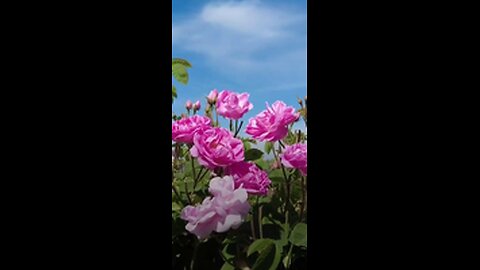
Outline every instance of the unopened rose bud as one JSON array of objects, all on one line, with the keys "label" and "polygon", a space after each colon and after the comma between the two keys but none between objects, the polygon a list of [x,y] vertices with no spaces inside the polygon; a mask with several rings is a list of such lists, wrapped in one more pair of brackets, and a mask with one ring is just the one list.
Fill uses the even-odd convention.
[{"label": "unopened rose bud", "polygon": [[302,99],[301,99],[297,97],[297,101],[302,108],[303,108],[303,103]]},{"label": "unopened rose bud", "polygon": [[201,105],[200,101],[196,101],[193,105],[193,110],[196,111],[200,110],[201,106]]},{"label": "unopened rose bud", "polygon": [[189,112],[191,110],[193,105],[191,101],[189,100],[188,99],[185,105],[186,108]]},{"label": "unopened rose bud", "polygon": [[279,162],[277,161],[279,160],[275,160],[271,165],[270,168],[273,169],[277,169],[281,167]]},{"label": "unopened rose bud", "polygon": [[218,96],[218,92],[217,89],[215,89],[211,91],[207,97],[207,100],[209,104],[214,105],[216,102]]}]

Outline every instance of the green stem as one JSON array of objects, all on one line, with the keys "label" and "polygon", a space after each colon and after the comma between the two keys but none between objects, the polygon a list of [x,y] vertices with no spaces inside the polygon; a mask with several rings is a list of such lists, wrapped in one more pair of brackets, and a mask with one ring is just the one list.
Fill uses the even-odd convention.
[{"label": "green stem", "polygon": [[255,242],[256,238],[257,240],[255,232],[254,217],[253,212],[252,213],[252,217],[250,221],[250,225],[252,234],[252,237]]},{"label": "green stem", "polygon": [[241,128],[243,124],[243,120],[242,122],[241,120],[240,125],[236,131],[234,137],[237,137],[238,134],[241,129]]},{"label": "green stem", "polygon": [[184,180],[186,179],[183,179],[185,187],[185,191],[188,201],[190,205],[193,205],[190,195],[189,191],[188,190],[188,186],[186,181]]},{"label": "green stem", "polygon": [[216,107],[215,108],[216,118],[216,122],[215,126],[218,127],[219,126],[218,117],[218,113]]},{"label": "green stem", "polygon": [[229,127],[231,132],[233,132],[233,122],[231,119],[229,122]]},{"label": "green stem", "polygon": [[[259,236],[261,240],[263,238],[263,234],[262,217],[262,211],[263,205],[258,208],[258,220],[259,232]],[[257,198],[257,202],[258,204],[258,200]]]},{"label": "green stem", "polygon": [[290,269],[291,263],[291,256],[293,248],[293,244],[290,243],[290,245],[289,250],[287,255],[288,259],[287,264],[287,269]]},{"label": "green stem", "polygon": [[194,192],[196,188],[198,182],[202,177],[199,176],[202,174],[202,173],[204,169],[205,168],[201,167],[200,171],[197,175],[197,177],[195,177],[193,189]]},{"label": "green stem", "polygon": [[[281,167],[282,171],[285,181],[286,192],[285,205],[284,211],[287,213],[288,205],[290,202],[290,177],[288,177],[284,166],[283,163],[280,162]],[[279,144],[278,150],[280,154],[281,152],[281,148],[280,146],[281,144]],[[278,142],[280,143],[280,141]]]},{"label": "green stem", "polygon": [[190,265],[190,270],[193,270],[194,269],[194,265],[198,251],[198,248],[199,244],[198,240],[195,240],[194,249],[191,262]]},{"label": "green stem", "polygon": [[177,190],[177,189],[173,184],[172,182],[172,188],[175,194],[178,198],[179,200],[182,204],[182,206],[185,206],[185,203],[183,202],[181,197]]},{"label": "green stem", "polygon": [[305,178],[303,175],[301,178],[301,182],[302,198],[302,202],[300,210],[300,221],[302,221],[305,207],[306,205],[306,193],[305,182]]},{"label": "green stem", "polygon": [[193,179],[196,179],[196,173],[194,164],[194,160],[192,156],[191,159],[191,163],[192,167]]}]

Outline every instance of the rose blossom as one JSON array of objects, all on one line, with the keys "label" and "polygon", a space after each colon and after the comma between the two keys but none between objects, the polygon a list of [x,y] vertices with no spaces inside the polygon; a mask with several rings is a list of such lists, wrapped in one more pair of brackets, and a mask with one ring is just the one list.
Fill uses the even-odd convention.
[{"label": "rose blossom", "polygon": [[235,163],[225,169],[225,174],[232,175],[235,182],[235,187],[242,187],[246,189],[248,193],[255,195],[267,195],[268,187],[271,183],[271,181],[268,177],[267,173],[260,169],[253,162],[249,162],[241,161],[243,162]]},{"label": "rose blossom", "polygon": [[218,177],[212,179],[210,182],[209,192],[214,196],[205,198],[203,202],[197,206],[188,206],[183,209],[181,214],[181,218],[187,221],[186,230],[196,235],[199,239],[203,239],[207,237],[214,231],[220,233],[228,231],[231,228],[236,229],[242,224],[248,214],[250,207],[248,200],[248,195],[246,190],[242,188],[234,189],[234,182],[232,176],[226,176],[222,178]]},{"label": "rose blossom", "polygon": [[219,93],[216,106],[218,114],[228,119],[233,120],[237,120],[241,118],[246,113],[253,108],[253,105],[248,101],[249,95],[248,93],[244,93],[240,94],[232,92],[227,90],[223,90],[223,91]]},{"label": "rose blossom", "polygon": [[193,139],[194,146],[191,148],[190,152],[193,157],[197,157],[200,164],[210,169],[213,169],[217,167],[225,167],[237,162],[243,161],[244,157],[244,149],[242,141],[240,139],[234,138],[230,131],[220,127],[208,127],[210,128],[199,129],[194,136]]},{"label": "rose blossom", "polygon": [[215,89],[211,91],[207,97],[207,99],[208,103],[212,105],[216,103],[218,95],[218,93],[217,89]]},{"label": "rose blossom", "polygon": [[245,131],[255,139],[262,141],[268,141],[273,142],[284,138],[288,133],[288,125],[296,121],[300,116],[300,114],[295,112],[295,108],[287,106],[284,102],[276,101],[270,108],[267,102],[267,109],[263,111],[256,116],[250,119]]},{"label": "rose blossom", "polygon": [[286,147],[280,157],[283,165],[289,168],[294,168],[299,169],[301,173],[305,176],[307,175],[307,144],[298,143],[293,145],[287,146]]},{"label": "rose blossom", "polygon": [[210,126],[211,122],[210,118],[202,116],[196,115],[188,118],[183,118],[172,123],[172,140],[176,142],[189,143],[193,143],[193,137],[196,131],[200,128],[206,126]]}]

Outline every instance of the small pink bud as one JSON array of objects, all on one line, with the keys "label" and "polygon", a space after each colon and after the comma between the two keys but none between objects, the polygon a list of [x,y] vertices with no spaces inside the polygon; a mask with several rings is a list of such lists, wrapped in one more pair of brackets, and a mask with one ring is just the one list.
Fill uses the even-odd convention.
[{"label": "small pink bud", "polygon": [[196,101],[193,105],[193,110],[197,111],[200,110],[201,106],[200,101]]},{"label": "small pink bud", "polygon": [[185,106],[187,110],[191,110],[192,109],[192,105],[193,105],[191,101],[189,100],[188,99],[185,105]]},{"label": "small pink bud", "polygon": [[211,91],[207,97],[207,99],[208,103],[212,105],[215,104],[218,96],[218,92],[217,89],[215,89]]}]

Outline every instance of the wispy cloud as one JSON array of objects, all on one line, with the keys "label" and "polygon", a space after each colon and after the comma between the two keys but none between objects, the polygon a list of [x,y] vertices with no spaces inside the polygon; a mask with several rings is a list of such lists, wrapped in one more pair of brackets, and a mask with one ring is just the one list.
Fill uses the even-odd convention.
[{"label": "wispy cloud", "polygon": [[208,3],[198,12],[185,19],[174,21],[172,25],[172,36],[173,46],[179,49],[196,53],[215,70],[224,74],[229,74],[234,78],[240,71],[245,76],[251,74],[259,74],[266,80],[272,81],[280,78],[289,83],[298,83],[305,80],[306,46],[305,37],[306,11],[291,6],[273,5],[268,5],[259,1],[229,1]]}]

